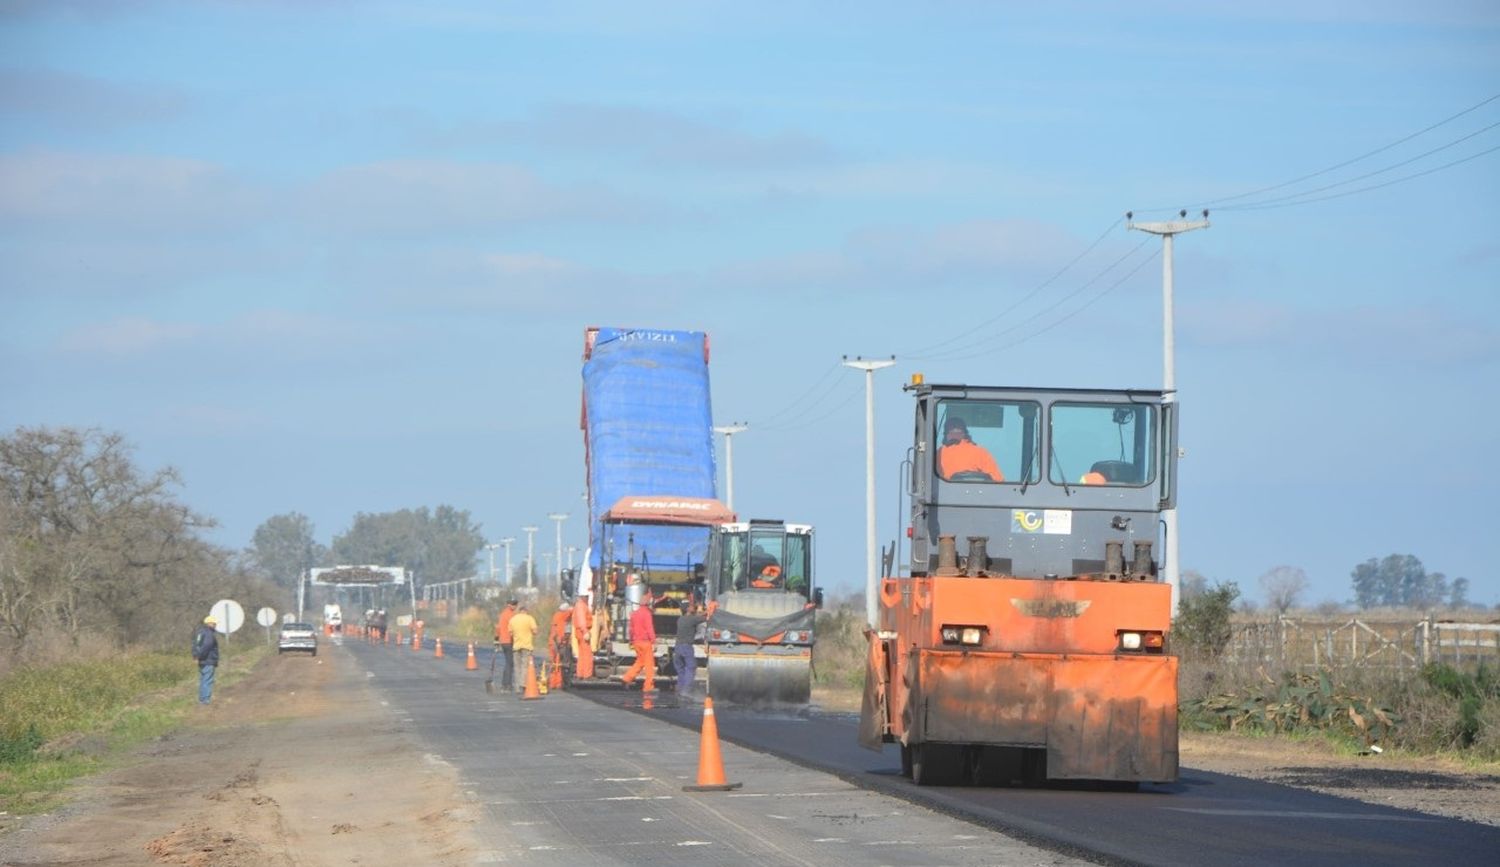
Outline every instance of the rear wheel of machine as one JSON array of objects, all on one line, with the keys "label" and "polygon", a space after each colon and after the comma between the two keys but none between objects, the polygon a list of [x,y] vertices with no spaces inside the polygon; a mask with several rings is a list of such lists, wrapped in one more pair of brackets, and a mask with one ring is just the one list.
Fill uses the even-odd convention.
[{"label": "rear wheel of machine", "polygon": [[912,748],[912,781],[920,786],[950,786],[960,784],[963,772],[962,747],[943,744],[918,744]]},{"label": "rear wheel of machine", "polygon": [[901,768],[902,777],[911,778],[913,774],[913,747],[904,744],[900,746]]}]

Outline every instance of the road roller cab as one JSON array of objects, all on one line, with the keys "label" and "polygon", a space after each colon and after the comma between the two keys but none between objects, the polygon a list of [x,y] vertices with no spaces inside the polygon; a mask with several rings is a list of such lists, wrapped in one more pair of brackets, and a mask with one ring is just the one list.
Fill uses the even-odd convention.
[{"label": "road roller cab", "polygon": [[714,610],[706,629],[709,686],[713,698],[743,704],[805,704],[810,698],[811,656],[814,640],[816,608],[821,605],[821,590],[815,586],[813,572],[813,527],[768,520],[719,525],[711,537],[705,571],[705,590]]}]

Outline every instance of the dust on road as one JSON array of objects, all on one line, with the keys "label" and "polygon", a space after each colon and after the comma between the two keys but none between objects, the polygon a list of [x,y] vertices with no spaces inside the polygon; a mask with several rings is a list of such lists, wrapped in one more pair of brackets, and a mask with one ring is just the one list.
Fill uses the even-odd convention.
[{"label": "dust on road", "polygon": [[188,728],[145,746],[129,765],[86,782],[77,801],[52,816],[36,817],[0,841],[0,863],[19,865],[69,864],[258,867],[262,865],[409,864],[457,865],[472,862],[471,815],[451,767],[425,754],[398,717],[382,706],[350,655],[335,651],[312,656],[270,656],[245,679],[221,691],[211,706],[199,708]]}]

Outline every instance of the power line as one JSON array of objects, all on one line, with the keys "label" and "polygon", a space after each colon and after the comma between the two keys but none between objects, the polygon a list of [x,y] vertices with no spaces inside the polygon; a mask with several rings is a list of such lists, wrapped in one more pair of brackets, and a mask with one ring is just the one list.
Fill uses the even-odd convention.
[{"label": "power line", "polygon": [[1100,233],[1094,241],[1045,281],[1032,289],[1020,299],[990,318],[951,338],[943,343],[930,345],[914,353],[907,353],[903,357],[919,360],[928,360],[937,356],[924,354],[938,350],[951,346],[954,340],[960,340],[976,333],[993,324],[1034,298],[1090,253],[1120,224],[1120,220],[1116,219]]},{"label": "power line", "polygon": [[1364,174],[1323,186],[1284,196],[1261,200],[1241,205],[1229,205],[1219,209],[1231,211],[1252,209],[1280,202],[1289,201],[1340,187],[1395,170],[1462,143],[1500,126],[1500,120],[1487,126],[1445,144],[1404,160]]},{"label": "power line", "polygon": [[979,355],[986,354],[989,350],[980,348],[995,342],[1000,338],[1016,331],[1047,314],[1081,293],[1104,278],[1148,243],[1150,239],[1145,238],[1139,243],[1071,292],[1063,296],[1050,305],[999,331],[986,335],[983,340],[960,345],[950,345],[946,351],[931,353],[921,360],[957,360],[976,356],[970,352],[977,350]]},{"label": "power line", "polygon": [[[758,429],[765,431],[795,431],[804,429],[827,419],[836,413],[862,392],[855,380],[854,387],[850,388],[844,399],[835,404],[819,415],[794,424],[787,423],[772,426],[758,425]],[[839,380],[844,383],[849,380]]]},{"label": "power line", "polygon": [[[1500,99],[1499,92],[1437,122],[1368,152],[1304,175],[1289,180],[1230,196],[1200,202],[1191,206],[1194,210],[1206,207],[1217,207],[1224,203],[1237,201],[1288,187],[1318,177],[1359,162],[1394,148],[1450,123]],[[1137,209],[1141,213],[1176,211],[1178,206]]]},{"label": "power line", "polygon": [[[1160,249],[1157,248],[1131,268],[1130,270],[1079,306],[1048,325],[1030,332],[1002,346],[991,346],[968,354],[953,356],[944,360],[952,361],[967,360],[992,354],[998,350],[1013,348],[1050,331],[1092,306],[1136,274],[1144,267],[1160,256]],[[1148,238],[1126,255],[1132,255],[1149,242]],[[1098,279],[1096,279],[1080,288],[1086,288]]]},{"label": "power line", "polygon": [[1482,151],[1435,167],[1380,183],[1319,197],[1279,203],[1255,203],[1233,207],[1229,210],[1256,210],[1281,208],[1335,199],[1390,186],[1448,169],[1500,150],[1500,144]]},{"label": "power line", "polygon": [[817,380],[796,398],[778,410],[756,421],[757,428],[763,428],[766,424],[790,413],[815,391],[830,375],[839,370],[840,366],[836,361],[820,375]]}]

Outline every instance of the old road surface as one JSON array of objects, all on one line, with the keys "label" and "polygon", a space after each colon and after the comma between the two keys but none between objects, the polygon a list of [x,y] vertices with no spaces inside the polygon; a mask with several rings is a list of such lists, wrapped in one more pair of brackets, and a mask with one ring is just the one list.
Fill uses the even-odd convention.
[{"label": "old road surface", "polygon": [[485,692],[489,652],[481,653],[480,671],[465,671],[461,653],[436,661],[430,655],[349,641],[344,650],[353,654],[392,707],[436,755],[455,766],[478,808],[479,863],[728,865],[1025,864],[1277,865],[1491,863],[1500,848],[1500,829],[1186,768],[1178,783],[1121,793],[1081,789],[1003,789],[918,787],[901,776],[894,746],[879,755],[855,744],[855,718],[848,714],[774,713],[716,706],[726,777],[744,786],[733,792],[684,793],[696,776],[702,705],[664,690],[654,702],[614,687],[550,693],[539,701]]}]

